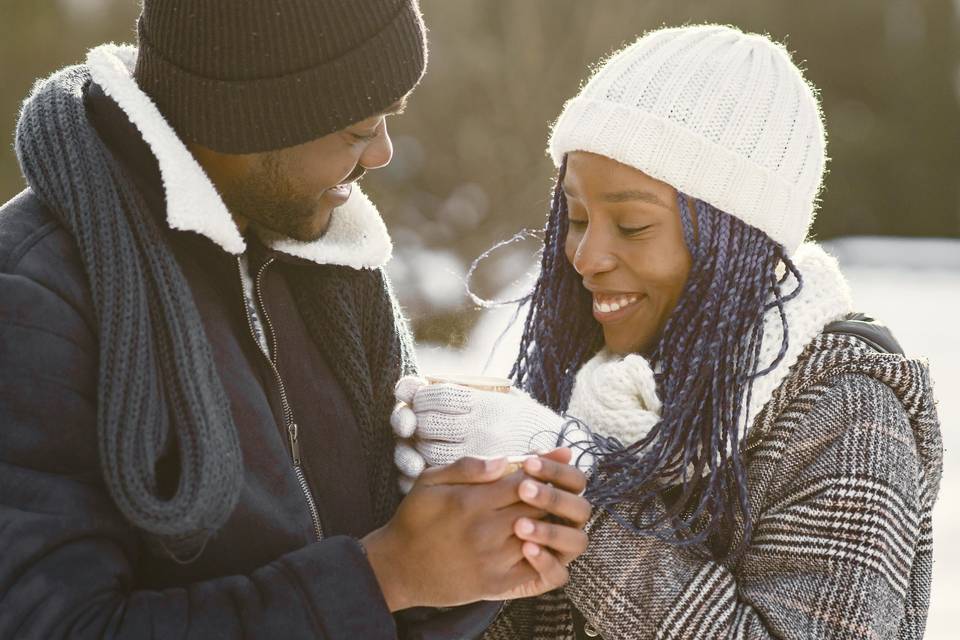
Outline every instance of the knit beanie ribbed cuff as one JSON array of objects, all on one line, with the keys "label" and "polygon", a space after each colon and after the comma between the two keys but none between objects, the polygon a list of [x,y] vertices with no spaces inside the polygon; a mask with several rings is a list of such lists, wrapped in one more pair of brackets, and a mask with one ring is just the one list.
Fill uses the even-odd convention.
[{"label": "knit beanie ribbed cuff", "polygon": [[559,167],[565,154],[574,151],[584,151],[599,154],[640,170],[652,177],[667,183],[680,191],[722,210],[761,230],[784,246],[790,255],[802,244],[815,207],[816,191],[802,193],[788,182],[767,169],[680,126],[643,110],[611,102],[594,100],[580,96],[569,100],[550,134],[549,151],[555,165]]},{"label": "knit beanie ribbed cuff", "polygon": [[340,57],[301,71],[280,76],[247,80],[219,80],[192,74],[169,61],[151,44],[141,22],[138,26],[139,52],[135,74],[139,86],[148,94],[184,141],[199,144],[223,153],[255,153],[295,146],[334,132],[379,113],[399,100],[415,87],[424,73],[426,62],[425,29],[415,2],[402,2],[397,13],[380,32]]}]

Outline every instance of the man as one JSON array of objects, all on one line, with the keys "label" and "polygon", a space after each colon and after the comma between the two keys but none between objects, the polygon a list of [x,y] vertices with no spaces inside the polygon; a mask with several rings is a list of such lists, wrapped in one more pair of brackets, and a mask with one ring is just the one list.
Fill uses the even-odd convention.
[{"label": "man", "polygon": [[[566,581],[565,563],[583,551],[589,505],[577,495],[584,483],[561,450],[526,465],[537,495],[519,497],[522,473],[504,474],[505,462],[466,459],[427,472],[400,504],[389,424],[394,382],[413,368],[409,338],[383,271],[392,247],[382,220],[354,182],[392,159],[386,118],[400,111],[426,66],[424,28],[414,0],[344,0],[265,2],[146,0],[138,25],[138,49],[105,45],[91,51],[86,64],[64,70],[38,84],[22,110],[15,147],[30,188],[0,208],[0,630],[0,638],[114,637],[387,638],[396,636],[395,610],[537,595]],[[513,536],[518,519],[549,515],[570,523],[564,542],[548,549]]]}]

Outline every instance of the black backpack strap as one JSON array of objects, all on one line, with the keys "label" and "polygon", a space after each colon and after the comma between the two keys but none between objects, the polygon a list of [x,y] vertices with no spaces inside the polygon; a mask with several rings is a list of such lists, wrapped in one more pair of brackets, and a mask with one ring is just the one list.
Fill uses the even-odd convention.
[{"label": "black backpack strap", "polygon": [[893,336],[889,329],[862,313],[850,313],[846,318],[830,323],[824,328],[823,333],[850,335],[860,339],[875,349],[882,352],[904,355],[904,351],[900,344]]}]

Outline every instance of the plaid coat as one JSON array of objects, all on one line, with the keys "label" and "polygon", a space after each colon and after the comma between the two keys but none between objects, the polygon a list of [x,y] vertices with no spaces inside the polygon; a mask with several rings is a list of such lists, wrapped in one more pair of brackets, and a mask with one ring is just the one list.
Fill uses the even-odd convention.
[{"label": "plaid coat", "polygon": [[591,541],[587,552],[570,566],[571,580],[565,588],[538,598],[511,602],[485,636],[485,640],[575,638],[575,607],[586,621],[587,634],[610,638],[922,638],[928,609],[932,564],[931,514],[942,470],[942,441],[926,363],[876,351],[854,336],[822,334],[813,340],[754,423],[744,448],[754,532],[746,552],[731,565],[712,561],[705,549],[679,548],[653,538],[628,534],[607,513],[597,512],[586,528]]}]

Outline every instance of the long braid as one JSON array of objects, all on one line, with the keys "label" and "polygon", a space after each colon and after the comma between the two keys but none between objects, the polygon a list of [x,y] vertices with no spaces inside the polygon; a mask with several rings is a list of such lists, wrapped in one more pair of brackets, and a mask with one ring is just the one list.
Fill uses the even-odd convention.
[{"label": "long braid", "polygon": [[[787,347],[787,319],[782,306],[799,292],[802,278],[782,247],[764,233],[706,203],[695,200],[696,226],[685,195],[680,193],[678,202],[685,241],[692,257],[691,270],[683,292],[650,356],[663,404],[660,422],[640,441],[626,444],[597,436],[595,448],[599,470],[587,494],[595,506],[605,508],[620,519],[611,507],[624,502],[644,503],[660,494],[663,485],[680,486],[680,496],[669,505],[664,517],[654,521],[623,522],[638,532],[654,533],[679,544],[701,542],[714,533],[731,530],[738,514],[744,523],[743,541],[748,540],[751,532],[745,470],[738,446],[752,416],[746,414],[754,378],[769,371],[782,359]],[[556,411],[566,410],[577,370],[602,346],[602,333],[591,313],[591,298],[564,254],[567,219],[566,201],[560,187],[566,164],[561,169],[548,218],[540,276],[531,297],[520,353],[511,374],[519,386]],[[766,369],[758,371],[765,313],[775,307],[784,326],[778,357]],[[782,287],[791,273],[798,285],[787,295]]]},{"label": "long braid", "polygon": [[541,260],[541,274],[529,299],[530,306],[524,327],[519,354],[510,374],[517,386],[526,390],[537,400],[558,412],[565,410],[571,393],[576,371],[602,347],[602,331],[591,315],[592,300],[590,294],[583,288],[580,277],[564,256],[564,245],[568,227],[566,199],[561,187],[566,165],[565,160],[560,169],[559,177],[552,197],[549,221],[545,229],[544,248]]}]

